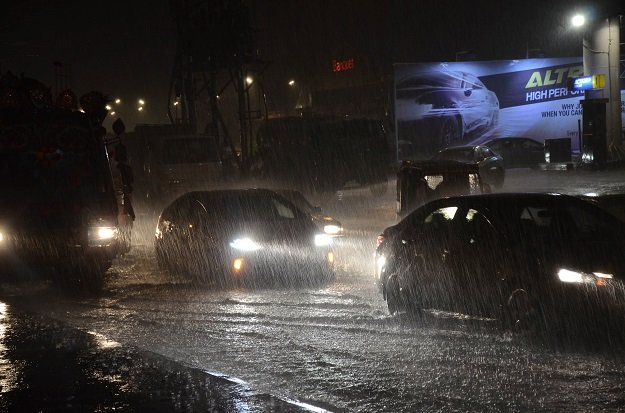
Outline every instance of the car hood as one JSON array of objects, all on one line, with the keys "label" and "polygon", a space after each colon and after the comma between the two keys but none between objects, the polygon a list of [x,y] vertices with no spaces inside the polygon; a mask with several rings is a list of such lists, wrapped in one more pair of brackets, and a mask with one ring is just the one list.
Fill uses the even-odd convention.
[{"label": "car hood", "polygon": [[228,243],[236,239],[245,238],[249,238],[257,242],[268,243],[298,245],[313,244],[315,234],[320,232],[312,223],[306,220],[272,220],[270,221],[244,222],[213,222],[206,225],[199,231],[199,235],[204,239],[219,243]]}]

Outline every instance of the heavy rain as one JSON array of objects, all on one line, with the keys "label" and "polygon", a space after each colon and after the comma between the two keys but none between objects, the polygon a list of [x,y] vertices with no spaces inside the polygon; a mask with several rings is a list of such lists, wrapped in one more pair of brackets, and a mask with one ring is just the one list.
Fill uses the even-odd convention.
[{"label": "heavy rain", "polygon": [[[625,264],[621,258],[625,225],[625,171],[622,130],[614,128],[614,106],[605,100],[613,81],[599,59],[604,28],[599,22],[582,34],[561,29],[573,14],[557,1],[537,20],[525,7],[509,6],[474,17],[487,26],[476,29],[463,18],[475,5],[446,2],[440,9],[399,1],[391,5],[342,1],[335,4],[212,0],[192,5],[183,1],[160,2],[148,13],[146,1],[130,5],[121,13],[98,7],[79,16],[109,16],[111,47],[100,44],[107,72],[84,63],[95,52],[55,47],[59,60],[49,66],[47,51],[27,58],[28,51],[50,44],[36,36],[11,43],[0,65],[0,156],[3,197],[0,206],[0,408],[15,411],[242,411],[599,412],[625,411]],[[525,194],[570,194],[562,209],[581,205],[581,224],[549,228],[552,249],[532,257],[519,247],[526,233],[504,234],[498,213],[463,199],[509,199],[518,207]],[[480,234],[466,238],[456,229],[440,258],[423,252],[441,239],[422,235],[431,211],[451,209],[470,222],[482,212],[499,232],[490,251],[481,251]],[[623,25],[616,2],[579,3],[576,12],[593,9],[611,29]],[[413,288],[426,269],[445,280],[422,291],[445,291],[424,298]],[[520,219],[548,227],[558,217],[534,207],[524,209]],[[594,88],[581,92],[565,82],[591,72]],[[531,308],[519,312],[510,300],[519,289],[531,297]],[[568,303],[570,287],[577,288],[564,315],[551,316],[549,304]],[[474,248],[480,262],[475,276],[465,253],[456,248]],[[501,18],[527,38],[522,42],[492,21]],[[94,43],[106,42],[89,31],[103,26],[75,22]],[[572,268],[564,255],[569,245],[577,254],[575,262],[596,267]],[[146,43],[129,54],[121,50],[125,37]],[[8,39],[18,39],[23,29],[7,21]],[[28,21],[52,30],[38,13]],[[8,15],[26,19],[24,10],[14,6]],[[524,279],[552,276],[537,287]],[[419,25],[408,26],[407,14],[419,15]],[[161,53],[169,59],[161,68],[153,59]],[[457,282],[456,268],[472,277]],[[59,8],[53,12],[60,22],[68,21]],[[547,92],[538,103],[533,87]],[[436,34],[455,23],[454,34]],[[458,207],[443,203],[459,195]],[[583,50],[582,36],[595,42]],[[414,39],[428,39],[425,45],[414,46]]]}]

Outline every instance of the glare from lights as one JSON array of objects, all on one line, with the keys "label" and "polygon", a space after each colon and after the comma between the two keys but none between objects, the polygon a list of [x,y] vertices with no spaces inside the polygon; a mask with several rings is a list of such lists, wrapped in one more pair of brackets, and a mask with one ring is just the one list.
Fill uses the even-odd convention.
[{"label": "glare from lights", "polygon": [[109,105],[107,105],[105,106],[106,110],[110,110],[109,111],[113,108]]},{"label": "glare from lights", "polygon": [[580,27],[584,25],[585,23],[585,17],[582,15],[578,14],[572,17],[572,25],[575,27]]},{"label": "glare from lights", "polygon": [[143,111],[143,107],[138,107],[137,111],[138,110],[139,111]]},{"label": "glare from lights", "polygon": [[295,84],[295,80],[290,80],[288,83],[289,86],[294,86]]},{"label": "glare from lights", "polygon": [[110,115],[115,115],[115,113],[117,112],[114,111],[110,112]]},{"label": "glare from lights", "polygon": [[326,234],[316,234],[314,240],[315,245],[319,247],[324,246],[328,246],[332,244],[332,238],[330,237]]},{"label": "glare from lights", "polygon": [[141,106],[145,105],[145,101],[143,99],[139,99],[138,101],[139,105],[143,105]]},{"label": "glare from lights", "polygon": [[176,106],[180,103],[177,101],[176,101],[172,104],[175,106]]},{"label": "glare from lights", "polygon": [[248,85],[251,85],[253,82],[253,78],[248,76],[245,80]]},{"label": "glare from lights", "polygon": [[120,104],[121,103],[121,99],[120,98],[116,98],[115,101],[116,104]]}]

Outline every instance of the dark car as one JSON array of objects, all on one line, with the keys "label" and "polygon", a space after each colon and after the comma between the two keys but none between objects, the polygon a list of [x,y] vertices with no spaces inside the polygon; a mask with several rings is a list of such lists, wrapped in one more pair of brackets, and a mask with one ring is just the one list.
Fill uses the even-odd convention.
[{"label": "dark car", "polygon": [[487,146],[502,157],[506,168],[538,168],[540,164],[545,163],[544,144],[532,139],[523,137],[506,137],[502,138],[498,138],[487,141],[480,145]]},{"label": "dark car", "polygon": [[307,213],[323,232],[331,236],[335,237],[343,235],[343,228],[341,223],[336,219],[324,213],[320,206],[313,206],[300,191],[291,189],[277,189],[276,192],[288,200],[305,213]]},{"label": "dark car", "polygon": [[433,158],[433,160],[442,161],[455,161],[465,163],[474,163],[478,165],[481,178],[484,182],[497,188],[502,188],[505,177],[505,169],[502,157],[489,148],[481,145],[466,145],[464,146],[457,146],[446,148],[438,152]]},{"label": "dark car", "polygon": [[[491,91],[473,74],[464,72],[442,71],[422,73],[399,81],[396,85],[396,103],[395,114],[398,130],[398,140],[403,141],[412,141],[413,146],[427,144],[430,148],[411,148],[415,150],[436,150],[459,143],[473,132],[488,130],[497,124],[499,113],[499,102],[495,93]],[[400,159],[409,159],[407,157],[400,154]]]},{"label": "dark car", "polygon": [[622,318],[625,304],[625,257],[623,253],[625,226],[613,216],[590,203],[574,197],[554,194],[485,194],[436,200],[418,209],[398,224],[388,228],[378,237],[377,262],[380,268],[380,284],[390,312],[405,311],[416,313],[423,309],[432,308],[503,320],[507,326],[527,325],[559,328],[575,325],[592,326],[615,315]]},{"label": "dark car", "polygon": [[272,191],[264,189],[246,189],[190,192],[178,198],[165,208],[158,220],[155,237],[155,249],[159,265],[174,274],[186,276],[199,283],[210,283],[225,286],[242,283],[249,286],[271,283],[285,285],[295,285],[310,281],[328,281],[333,275],[334,255],[331,248],[332,238],[320,231],[307,215],[283,197]]}]

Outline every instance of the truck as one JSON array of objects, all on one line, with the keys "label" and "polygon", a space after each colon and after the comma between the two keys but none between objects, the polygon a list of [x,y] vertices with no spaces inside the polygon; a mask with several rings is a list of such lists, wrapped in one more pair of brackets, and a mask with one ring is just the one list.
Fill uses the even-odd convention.
[{"label": "truck", "polygon": [[17,77],[8,72],[0,77],[0,186],[3,194],[0,200],[0,267],[5,275],[21,278],[40,278],[52,281],[62,286],[72,286],[92,290],[102,287],[105,272],[119,254],[118,221],[119,211],[104,137],[106,132],[101,123],[106,115],[106,99],[101,93],[92,92],[82,96],[79,101],[71,90],[64,90],[53,103],[49,88],[35,79]]},{"label": "truck", "polygon": [[144,210],[145,207],[159,207],[188,191],[211,189],[224,179],[221,149],[210,135],[197,133],[191,125],[181,124],[140,124],[135,127],[134,131],[126,134],[124,143],[128,147],[129,161],[133,169],[135,182],[134,199],[138,209]]},{"label": "truck", "polygon": [[257,174],[280,185],[314,193],[334,192],[350,184],[369,185],[374,195],[383,195],[387,189],[390,160],[386,133],[382,122],[376,119],[360,118],[350,118],[314,115],[269,118],[261,124],[256,135],[256,145],[253,166]]}]

